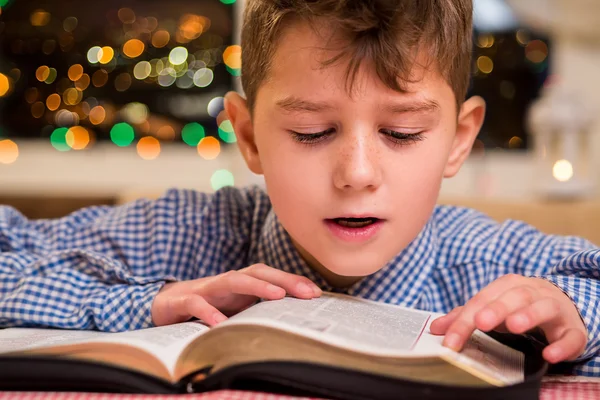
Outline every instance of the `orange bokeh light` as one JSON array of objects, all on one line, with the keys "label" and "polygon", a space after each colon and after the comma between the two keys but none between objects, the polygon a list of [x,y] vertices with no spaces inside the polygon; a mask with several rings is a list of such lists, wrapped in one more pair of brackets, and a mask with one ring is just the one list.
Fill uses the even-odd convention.
[{"label": "orange bokeh light", "polygon": [[0,140],[0,163],[6,164],[10,164],[15,162],[19,155],[19,150],[17,144],[11,140],[7,139],[3,140]]},{"label": "orange bokeh light", "polygon": [[197,147],[198,152],[200,156],[207,160],[211,160],[216,159],[220,152],[220,145],[219,141],[215,138],[210,136],[202,138]]},{"label": "orange bokeh light", "polygon": [[142,159],[147,160],[152,160],[158,157],[160,153],[161,149],[160,142],[155,138],[151,136],[147,136],[140,139],[137,144],[137,150],[138,154]]}]

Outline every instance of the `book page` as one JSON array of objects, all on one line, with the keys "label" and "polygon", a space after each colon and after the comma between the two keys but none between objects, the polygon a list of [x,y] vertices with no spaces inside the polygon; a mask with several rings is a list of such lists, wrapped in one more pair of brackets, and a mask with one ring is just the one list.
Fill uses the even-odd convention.
[{"label": "book page", "polygon": [[408,356],[439,355],[440,340],[431,341],[424,337],[431,336],[424,330],[434,314],[427,312],[410,309],[337,294],[324,294],[319,298],[304,300],[287,298],[277,301],[262,302],[238,314],[222,324],[255,324],[271,326],[310,337],[334,345],[364,352],[388,356],[400,355]]},{"label": "book page", "polygon": [[460,353],[455,352],[449,349],[445,348],[443,357],[448,361],[463,368],[477,376],[483,377],[488,376],[492,376],[496,378],[503,384],[515,384],[524,380],[525,357],[523,353],[507,346],[499,342],[480,331],[476,330]]},{"label": "book page", "polygon": [[0,330],[0,354],[5,353],[35,349],[52,346],[70,345],[88,343],[111,343],[124,344],[143,349],[162,361],[171,374],[173,374],[177,358],[182,350],[192,341],[210,329],[198,321],[125,332],[111,333],[92,331],[49,329],[17,328],[11,328]]},{"label": "book page", "polygon": [[475,332],[460,354],[442,346],[443,336],[431,335],[429,329],[431,322],[443,314],[433,313],[341,295],[327,293],[319,298],[308,300],[285,298],[281,300],[262,302],[233,317],[222,324],[256,324],[269,326],[306,336],[332,345],[375,355],[397,357],[416,357],[439,356],[485,380],[492,376],[497,384],[510,384],[522,381],[524,377],[524,354],[501,343],[479,331]]}]

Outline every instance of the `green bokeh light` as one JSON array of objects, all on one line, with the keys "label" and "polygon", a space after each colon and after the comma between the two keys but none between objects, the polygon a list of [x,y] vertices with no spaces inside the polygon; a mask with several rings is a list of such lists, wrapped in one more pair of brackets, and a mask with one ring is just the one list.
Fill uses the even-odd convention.
[{"label": "green bokeh light", "polygon": [[220,0],[223,4],[227,4],[228,5],[233,4],[237,1],[235,0]]},{"label": "green bokeh light", "polygon": [[201,139],[205,138],[205,128],[200,124],[195,122],[191,123],[185,125],[182,130],[182,140],[187,144],[194,147],[197,146]]},{"label": "green bokeh light", "polygon": [[113,143],[120,147],[125,147],[129,146],[133,142],[135,138],[135,134],[134,130],[132,126],[124,122],[114,125],[110,132],[110,136]]},{"label": "green bokeh light", "polygon": [[57,76],[57,70],[54,68],[50,68],[49,70],[49,74],[45,81],[43,81],[47,84],[51,84],[56,80]]},{"label": "green bokeh light", "polygon": [[224,142],[229,143],[234,143],[236,142],[236,138],[233,127],[230,121],[231,120],[224,120],[220,125],[218,129],[219,136]]},{"label": "green bokeh light", "polygon": [[62,152],[71,150],[71,147],[67,145],[66,139],[66,135],[69,129],[65,127],[61,127],[54,130],[50,137],[50,141],[53,147],[57,150]]},{"label": "green bokeh light", "polygon": [[4,7],[12,1],[10,0],[0,0],[0,7]]},{"label": "green bokeh light", "polygon": [[223,187],[228,186],[234,186],[234,178],[233,174],[229,171],[225,169],[221,169],[214,172],[211,178],[211,185],[212,189],[216,191]]},{"label": "green bokeh light", "polygon": [[241,69],[237,69],[231,68],[230,67],[226,65],[226,68],[228,72],[232,75],[237,77],[241,76]]}]

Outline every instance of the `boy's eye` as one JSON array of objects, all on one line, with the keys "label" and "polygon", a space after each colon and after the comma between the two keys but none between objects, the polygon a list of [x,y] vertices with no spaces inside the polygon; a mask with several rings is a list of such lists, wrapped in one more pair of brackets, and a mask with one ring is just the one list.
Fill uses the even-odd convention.
[{"label": "boy's eye", "polygon": [[293,138],[297,141],[301,143],[311,144],[315,144],[327,138],[327,136],[335,131],[334,127],[324,131],[313,133],[302,133],[293,131],[289,131]]},{"label": "boy's eye", "polygon": [[[394,144],[401,145],[406,145],[424,140],[423,132],[414,133],[408,134],[387,129],[383,129],[379,131],[387,136]],[[293,131],[289,131],[293,138],[300,143],[311,144],[315,144],[327,138],[331,134],[335,132],[335,129],[331,128],[324,131],[313,133],[302,133]]]},{"label": "boy's eye", "polygon": [[387,129],[383,129],[379,131],[387,136],[394,144],[401,145],[407,145],[418,142],[422,141],[425,137],[424,138],[423,132],[413,133],[408,134]]}]

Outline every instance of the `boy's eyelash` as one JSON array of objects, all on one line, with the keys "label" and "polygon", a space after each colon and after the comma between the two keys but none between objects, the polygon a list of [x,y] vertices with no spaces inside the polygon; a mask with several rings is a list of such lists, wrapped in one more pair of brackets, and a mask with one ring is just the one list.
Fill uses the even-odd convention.
[{"label": "boy's eyelash", "polygon": [[[382,129],[381,132],[387,136],[394,144],[401,145],[406,145],[424,140],[423,132],[414,133],[408,134],[387,129]],[[304,144],[316,144],[327,138],[327,137],[336,130],[332,128],[321,132],[306,134],[293,131],[289,131],[295,140]]]}]

